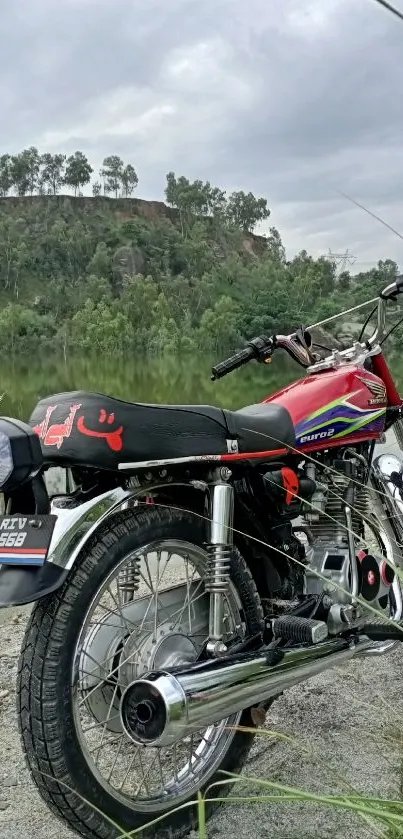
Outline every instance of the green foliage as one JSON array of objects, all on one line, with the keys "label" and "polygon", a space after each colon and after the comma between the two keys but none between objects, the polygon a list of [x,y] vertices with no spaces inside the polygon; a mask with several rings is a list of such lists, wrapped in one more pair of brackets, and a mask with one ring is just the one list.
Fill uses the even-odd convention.
[{"label": "green foliage", "polygon": [[41,156],[40,161],[42,168],[40,179],[40,184],[47,193],[56,195],[64,181],[64,167],[66,159],[66,155],[62,154],[54,154],[46,153]]},{"label": "green foliage", "polygon": [[[0,198],[8,196],[12,189],[19,196],[32,195],[36,192],[40,195],[56,195],[64,184],[74,190],[74,196],[81,195],[81,189],[90,183],[93,169],[86,156],[81,151],[77,151],[66,160],[66,155],[60,153],[52,154],[48,152],[41,155],[35,147],[31,147],[11,156],[7,154],[0,155]],[[103,193],[127,198],[131,195],[138,184],[138,176],[132,164],[124,164],[123,160],[115,154],[105,157],[100,173],[103,183],[97,181],[92,184],[92,193],[95,198]]]},{"label": "green foliage", "polygon": [[166,177],[166,183],[165,194],[167,202],[178,210],[183,234],[187,231],[196,218],[207,216],[211,218],[222,226],[228,224],[246,232],[252,232],[257,223],[268,218],[270,214],[266,199],[262,198],[256,199],[252,193],[234,192],[227,200],[225,192],[216,187],[212,187],[210,183],[199,180],[191,182],[183,176],[177,178],[174,172],[169,172]]},{"label": "green foliage", "polygon": [[77,151],[67,159],[64,183],[68,186],[74,189],[74,194],[77,195],[77,190],[84,186],[90,182],[93,170],[86,156],[81,151]]},{"label": "green foliage", "polygon": [[11,158],[9,154],[4,154],[0,156],[0,197],[5,197],[8,193],[11,188],[12,184],[11,165]]},{"label": "green foliage", "polygon": [[[100,196],[79,201],[55,194],[63,176],[76,193],[90,176],[91,166],[79,151],[65,162],[64,155],[44,155],[40,159],[36,149],[30,149],[15,158],[0,157],[0,190],[6,191],[10,171],[20,171],[20,193],[30,193],[38,173],[50,196],[0,199],[0,320],[2,349],[15,354],[49,351],[66,355],[77,353],[127,354],[138,357],[200,352],[215,359],[233,352],[255,335],[270,332],[280,334],[327,317],[376,295],[397,273],[396,263],[386,259],[367,273],[352,277],[346,272],[338,279],[333,263],[312,257],[304,251],[287,262],[279,231],[272,226],[266,237],[256,237],[246,229],[251,226],[244,212],[268,212],[264,205],[244,193],[235,193],[227,200],[225,193],[209,184],[167,174],[166,198],[175,210],[147,205],[121,197],[114,201]],[[125,168],[120,158],[114,156],[104,159],[104,176],[115,192],[123,189]]]},{"label": "green foliage", "polygon": [[133,343],[133,330],[129,319],[125,313],[119,310],[116,305],[112,305],[107,299],[103,299],[98,303],[94,303],[92,299],[87,299],[84,307],[75,314],[70,321],[69,336],[74,346],[79,352],[108,354],[113,353],[121,354],[129,351]]},{"label": "green foliage", "polygon": [[92,193],[94,197],[97,197],[101,195],[102,191],[102,183],[98,181],[97,181],[93,183],[92,188]]},{"label": "green foliage", "polygon": [[112,155],[105,158],[100,173],[104,180],[104,190],[105,194],[111,193],[115,193],[115,197],[117,197],[122,178],[124,165],[122,159],[116,155]]},{"label": "green foliage", "polygon": [[39,183],[40,161],[40,157],[38,151],[35,147],[31,147],[10,158],[10,174],[11,182],[15,187],[16,191],[19,196],[23,196],[27,194],[33,195]]},{"label": "green foliage", "polygon": [[54,320],[50,315],[41,315],[35,311],[14,303],[10,303],[0,311],[0,348],[4,355],[17,351],[21,353],[35,353],[42,346],[47,343],[54,337],[56,330]]},{"label": "green foliage", "polygon": [[[111,155],[104,159],[100,174],[103,179],[103,186],[104,194],[114,193],[116,199],[119,193],[126,198],[130,196],[138,184],[138,177],[134,168],[130,163],[125,166],[122,159],[116,155]],[[93,194],[99,194],[98,192]]]},{"label": "green foliage", "polygon": [[258,223],[268,218],[270,214],[270,210],[268,209],[266,199],[262,198],[256,199],[254,195],[250,192],[246,195],[243,191],[233,192],[229,199],[227,207],[227,213],[229,220],[234,226],[246,231],[252,231]]},{"label": "green foliage", "polygon": [[131,195],[138,184],[138,176],[133,166],[129,162],[123,169],[121,176],[121,182],[122,192],[123,196],[127,198]]}]

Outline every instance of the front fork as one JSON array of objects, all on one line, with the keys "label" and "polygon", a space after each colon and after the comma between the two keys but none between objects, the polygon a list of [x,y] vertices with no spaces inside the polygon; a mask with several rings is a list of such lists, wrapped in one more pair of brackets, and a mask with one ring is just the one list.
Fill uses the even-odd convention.
[{"label": "front fork", "polygon": [[403,419],[399,419],[394,423],[393,428],[394,432],[400,449],[403,454]]},{"label": "front fork", "polygon": [[228,483],[232,473],[228,468],[224,467],[215,471],[213,479],[209,486],[210,528],[210,540],[207,546],[208,560],[205,587],[210,596],[209,623],[209,638],[206,650],[213,655],[219,655],[225,653],[227,648],[223,640],[224,634],[224,612],[225,600],[228,592],[230,580],[231,560],[233,548],[234,487]]},{"label": "front fork", "polygon": [[400,451],[399,454],[388,452],[379,455],[373,462],[373,468],[376,478],[382,486],[380,496],[389,515],[395,534],[395,539],[400,551],[403,551],[403,420],[399,419],[394,423],[393,428]]}]

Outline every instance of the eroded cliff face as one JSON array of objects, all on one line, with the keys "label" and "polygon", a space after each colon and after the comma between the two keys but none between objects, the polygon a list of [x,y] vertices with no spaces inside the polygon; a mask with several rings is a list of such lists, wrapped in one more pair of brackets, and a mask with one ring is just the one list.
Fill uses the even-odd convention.
[{"label": "eroded cliff face", "polygon": [[[170,207],[162,201],[146,201],[142,198],[110,198],[104,195],[95,196],[47,195],[25,195],[21,197],[14,195],[0,198],[0,212],[4,212],[11,208],[23,207],[38,205],[42,210],[46,207],[50,213],[55,209],[70,215],[85,215],[95,213],[97,209],[108,210],[118,221],[128,221],[136,216],[151,222],[155,222],[162,218],[166,218],[177,224],[179,220],[179,213],[174,207]],[[265,236],[258,236],[253,233],[242,233],[245,249],[259,256],[266,244]]]},{"label": "eroded cliff face", "polygon": [[[4,212],[11,208],[14,212],[19,207],[23,208],[28,206],[37,205],[41,212],[46,211],[51,216],[56,209],[62,214],[68,216],[76,215],[81,216],[92,215],[100,210],[108,212],[115,217],[118,222],[123,223],[137,217],[152,223],[165,218],[175,224],[179,223],[179,212],[174,208],[170,207],[161,201],[149,201],[137,198],[112,198],[104,196],[80,196],[76,197],[66,194],[43,196],[37,195],[20,197],[16,196],[11,196],[0,198],[0,212]],[[266,246],[266,238],[252,233],[242,232],[242,239],[244,250],[253,256],[259,257]]]}]

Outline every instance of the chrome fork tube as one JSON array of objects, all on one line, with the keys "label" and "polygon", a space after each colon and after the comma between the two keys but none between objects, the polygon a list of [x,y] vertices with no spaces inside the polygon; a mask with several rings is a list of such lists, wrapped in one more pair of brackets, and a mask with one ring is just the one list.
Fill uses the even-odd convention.
[{"label": "chrome fork tube", "polygon": [[400,449],[403,454],[403,419],[399,419],[394,423],[393,428],[394,432]]},{"label": "chrome fork tube", "polygon": [[209,652],[216,655],[225,652],[227,648],[223,641],[224,629],[224,609],[225,597],[228,591],[230,579],[230,567],[233,543],[234,488],[226,482],[232,473],[227,469],[221,469],[216,483],[212,485],[210,492],[211,525],[210,540],[208,547],[209,558],[206,579],[206,589],[210,594],[209,631],[209,640],[207,646]]}]

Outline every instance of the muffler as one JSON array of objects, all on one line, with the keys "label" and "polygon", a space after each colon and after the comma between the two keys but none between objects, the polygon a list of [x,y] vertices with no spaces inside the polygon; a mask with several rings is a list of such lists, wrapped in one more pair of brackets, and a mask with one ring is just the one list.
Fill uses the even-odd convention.
[{"label": "muffler", "polygon": [[285,650],[281,652],[277,649],[264,650],[257,655],[253,653],[243,654],[235,659],[209,661],[178,669],[173,673],[161,671],[150,673],[129,685],[122,696],[120,710],[123,727],[128,736],[137,744],[162,747],[169,746],[194,732],[203,729],[248,707],[252,707],[329,668],[342,664],[374,644],[365,637],[354,641],[335,639],[308,647]]}]

